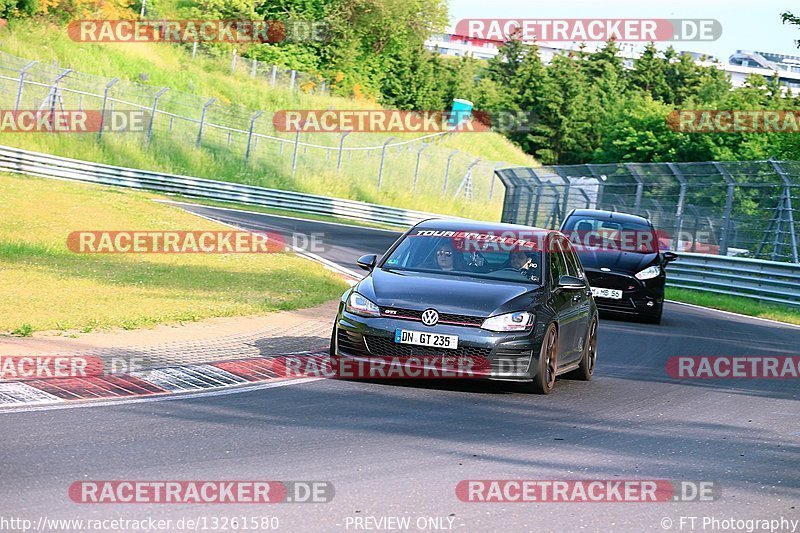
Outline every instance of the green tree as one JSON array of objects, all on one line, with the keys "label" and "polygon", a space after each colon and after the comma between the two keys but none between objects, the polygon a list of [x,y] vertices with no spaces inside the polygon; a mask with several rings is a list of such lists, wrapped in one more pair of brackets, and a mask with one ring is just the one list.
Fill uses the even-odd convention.
[{"label": "green tree", "polygon": [[701,80],[699,76],[699,68],[691,55],[684,53],[678,56],[671,46],[665,54],[664,76],[667,87],[667,91],[663,96],[664,101],[670,104],[681,105],[689,99],[693,97],[697,96],[701,84]]},{"label": "green tree", "polygon": [[[800,26],[800,17],[788,11],[781,14],[781,18],[783,23],[788,23],[793,25]],[[800,47],[800,40],[796,40],[795,43],[799,49]]]},{"label": "green tree", "polygon": [[630,80],[632,87],[636,88],[650,95],[654,100],[665,101],[665,96],[668,96],[670,89],[666,79],[665,66],[665,60],[660,56],[655,44],[651,42],[646,47],[642,54],[634,63],[634,67],[630,74]]},{"label": "green tree", "polygon": [[499,47],[498,54],[488,60],[488,74],[490,78],[502,86],[511,87],[517,77],[517,72],[522,63],[528,47],[516,34],[513,34],[503,45]]}]

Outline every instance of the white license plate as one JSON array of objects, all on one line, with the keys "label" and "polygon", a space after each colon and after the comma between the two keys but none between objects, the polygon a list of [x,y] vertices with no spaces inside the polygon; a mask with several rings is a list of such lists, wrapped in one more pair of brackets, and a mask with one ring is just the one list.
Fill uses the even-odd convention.
[{"label": "white license plate", "polygon": [[437,348],[454,349],[458,348],[458,336],[429,333],[397,329],[395,333],[395,343],[410,344]]},{"label": "white license plate", "polygon": [[604,288],[592,287],[592,293],[594,297],[604,298],[611,299],[616,299],[618,300],[623,298],[623,293],[621,290],[617,290]]}]

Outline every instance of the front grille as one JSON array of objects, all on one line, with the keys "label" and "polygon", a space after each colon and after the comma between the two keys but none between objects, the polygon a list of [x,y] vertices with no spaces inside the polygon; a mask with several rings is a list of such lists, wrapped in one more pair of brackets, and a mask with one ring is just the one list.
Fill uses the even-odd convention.
[{"label": "front grille", "polygon": [[339,350],[357,356],[368,356],[367,348],[364,341],[364,336],[360,334],[341,329],[339,329],[337,335],[337,341]]},{"label": "front grille", "polygon": [[[438,324],[456,325],[474,327],[480,327],[485,319],[481,317],[457,314],[440,313]],[[386,317],[400,319],[404,320],[421,321],[421,316],[423,311],[399,308],[381,308],[381,315]]]},{"label": "front grille", "polygon": [[[612,289],[626,291],[634,290],[638,287],[638,283],[632,278],[628,276],[606,273],[587,271],[586,274],[591,286],[595,287]],[[633,286],[633,289],[628,288]]]},{"label": "front grille", "polygon": [[369,351],[373,356],[390,357],[457,357],[488,358],[491,353],[491,348],[484,348],[465,346],[461,346],[456,349],[445,349],[394,343],[392,339],[388,338],[366,335],[365,340]]},{"label": "front grille", "polygon": [[633,312],[637,310],[633,302],[630,298],[624,298],[621,300],[603,299],[598,297],[595,301],[598,308],[602,310],[624,312]]}]

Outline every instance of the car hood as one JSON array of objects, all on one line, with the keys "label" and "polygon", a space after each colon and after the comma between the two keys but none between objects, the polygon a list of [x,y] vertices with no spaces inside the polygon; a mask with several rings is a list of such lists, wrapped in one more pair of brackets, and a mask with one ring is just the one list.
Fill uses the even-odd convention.
[{"label": "car hood", "polygon": [[419,310],[433,308],[440,312],[476,316],[487,316],[528,309],[534,301],[543,291],[540,286],[520,284],[449,275],[375,269],[372,273],[361,281],[356,288],[358,292],[382,307],[392,307]]},{"label": "car hood", "polygon": [[635,274],[651,265],[657,258],[658,254],[654,253],[646,254],[625,251],[607,250],[585,250],[575,249],[585,269],[597,270],[604,268],[608,268],[616,272]]}]

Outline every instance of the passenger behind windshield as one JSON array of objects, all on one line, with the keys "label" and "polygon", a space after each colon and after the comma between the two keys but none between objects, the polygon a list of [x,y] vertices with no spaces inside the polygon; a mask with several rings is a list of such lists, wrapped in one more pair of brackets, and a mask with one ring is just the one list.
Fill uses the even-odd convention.
[{"label": "passenger behind windshield", "polygon": [[466,243],[462,240],[449,238],[420,236],[408,236],[383,263],[383,269],[446,273],[456,275],[507,281],[534,283],[539,284],[542,278],[541,259],[541,252],[531,249],[520,249],[520,247],[508,247],[488,245],[476,248],[475,243]]}]

